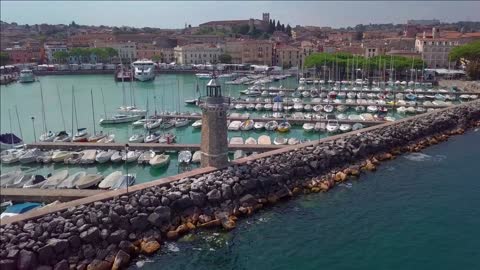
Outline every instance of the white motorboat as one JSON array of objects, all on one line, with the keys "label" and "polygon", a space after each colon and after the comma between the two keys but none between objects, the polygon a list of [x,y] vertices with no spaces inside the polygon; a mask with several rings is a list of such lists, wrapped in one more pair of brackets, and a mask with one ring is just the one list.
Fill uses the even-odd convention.
[{"label": "white motorboat", "polygon": [[37,157],[43,154],[43,152],[38,149],[29,149],[31,150],[27,150],[23,155],[19,157],[19,162],[23,164],[27,164],[30,163],[35,162]]},{"label": "white motorboat", "polygon": [[265,145],[271,145],[271,138],[269,136],[265,135],[261,135],[258,139],[258,144]]},{"label": "white motorboat", "polygon": [[154,79],[155,77],[155,64],[151,60],[143,59],[139,60],[132,63],[132,66],[134,70],[134,78],[140,81],[149,81]]},{"label": "white motorboat", "polygon": [[149,164],[149,162],[152,158],[156,156],[156,153],[154,151],[150,150],[142,153],[139,157],[137,161],[138,164]]},{"label": "white motorboat", "polygon": [[404,114],[405,112],[406,114],[406,107],[402,106],[400,107],[399,107],[396,109],[398,113]]},{"label": "white motorboat", "polygon": [[144,116],[138,115],[128,114],[116,114],[109,118],[101,118],[99,121],[100,124],[118,124],[123,123],[134,122],[142,118]]},{"label": "white motorboat", "polygon": [[42,175],[35,175],[26,182],[23,186],[23,188],[39,188],[43,185],[46,180]]},{"label": "white motorboat", "polygon": [[68,177],[68,172],[67,170],[64,170],[57,172],[51,176],[46,179],[41,187],[43,189],[53,189],[55,188],[63,181]]},{"label": "white motorboat", "polygon": [[72,136],[70,134],[65,131],[61,131],[57,133],[53,140],[53,142],[70,142],[72,140]]},{"label": "white motorboat", "polygon": [[115,134],[110,134],[106,136],[105,137],[98,140],[97,143],[114,143],[115,141]]},{"label": "white motorboat", "polygon": [[107,176],[98,184],[98,188],[103,189],[110,189],[114,183],[116,183],[123,175],[121,171],[114,171]]},{"label": "white motorboat", "polygon": [[155,132],[153,133],[152,133],[146,136],[144,140],[145,143],[154,143],[158,142],[159,138],[160,140],[161,134],[156,132]]},{"label": "white motorboat", "polygon": [[129,151],[125,154],[127,155],[122,156],[122,160],[127,162],[128,163],[136,161],[139,158],[142,153],[143,152],[136,150],[132,150],[134,151]]},{"label": "white motorboat", "polygon": [[70,157],[66,158],[64,161],[65,164],[79,164],[82,157],[84,153],[82,152],[72,152]]},{"label": "white motorboat", "polygon": [[201,128],[202,126],[202,120],[196,120],[192,125],[193,128]]},{"label": "white motorboat", "polygon": [[19,146],[23,144],[23,140],[19,138],[19,137],[12,133],[6,133],[0,135],[0,150],[4,150],[13,148]]},{"label": "white motorboat", "polygon": [[338,131],[339,129],[339,125],[337,121],[328,121],[326,127],[327,132],[334,133]]},{"label": "white motorboat", "polygon": [[195,76],[199,79],[210,79],[212,78],[212,74],[210,73],[196,73]]},{"label": "white motorboat", "polygon": [[168,132],[166,133],[161,135],[158,141],[159,143],[164,144],[170,144],[175,142],[176,138],[176,136],[172,133]]},{"label": "white motorboat", "polygon": [[329,104],[328,104],[324,106],[323,109],[325,112],[329,113],[333,112],[334,108],[334,106]]},{"label": "white motorboat", "polygon": [[122,161],[122,157],[125,155],[124,151],[116,151],[112,156],[110,160],[114,163],[116,163]]},{"label": "white motorboat", "polygon": [[29,69],[24,69],[20,71],[19,79],[18,79],[20,83],[28,83],[33,82],[35,81],[35,77],[33,71]]},{"label": "white motorboat", "polygon": [[118,112],[122,113],[123,114],[128,114],[135,115],[146,116],[147,112],[146,110],[137,108],[138,107],[132,106],[121,106],[120,108],[119,106]]},{"label": "white motorboat", "polygon": [[349,124],[341,124],[339,128],[340,130],[340,131],[344,132],[348,132],[348,131],[352,130],[352,126]]},{"label": "white motorboat", "polygon": [[265,104],[263,108],[265,109],[263,110],[268,110],[269,111],[273,109],[273,105],[269,103],[267,104]]},{"label": "white motorboat", "polygon": [[22,149],[8,149],[10,150],[6,150],[6,152],[2,152],[1,161],[1,163],[5,164],[9,164],[13,163],[18,162],[20,157],[25,154],[25,151]]},{"label": "white motorboat", "polygon": [[326,124],[323,122],[317,122],[314,127],[314,130],[317,131],[325,131],[326,129]]},{"label": "white motorboat", "polygon": [[245,121],[241,124],[240,129],[243,131],[247,131],[253,129],[254,125],[254,121],[252,120],[247,120]]},{"label": "white motorboat", "polygon": [[191,162],[194,163],[200,163],[201,161],[201,151],[195,151],[192,156],[192,158]]},{"label": "white motorboat", "polygon": [[352,125],[352,130],[354,131],[364,128],[364,125],[360,123],[356,123]]},{"label": "white motorboat", "polygon": [[91,136],[87,138],[87,141],[90,142],[97,142],[102,139],[106,137],[107,135],[108,134],[104,134],[103,131],[101,131],[96,133],[95,133]]},{"label": "white motorboat", "polygon": [[147,122],[144,124],[144,128],[148,130],[150,130],[155,129],[160,127],[162,123],[162,119],[155,119],[155,120]]},{"label": "white motorboat", "polygon": [[233,159],[236,160],[242,158],[246,156],[243,150],[235,150],[234,152]]},{"label": "white motorboat", "polygon": [[278,127],[278,122],[276,121],[270,121],[265,124],[265,129],[269,131],[275,131]]},{"label": "white motorboat", "polygon": [[261,130],[265,128],[265,122],[255,122],[254,124],[254,128],[257,130]]},{"label": "white motorboat", "polygon": [[198,100],[199,99],[187,99],[183,101],[188,105],[193,105],[197,104]]},{"label": "white motorboat", "polygon": [[229,143],[232,144],[244,144],[244,141],[242,137],[233,137],[231,138]]},{"label": "white motorboat", "polygon": [[377,106],[371,105],[369,106],[367,106],[367,111],[373,113],[377,112],[378,110]]},{"label": "white motorboat", "polygon": [[245,109],[245,105],[243,104],[237,103],[239,104],[235,104],[235,110],[241,110]]},{"label": "white motorboat", "polygon": [[133,135],[129,138],[129,142],[132,143],[140,143],[144,142],[145,136],[144,134],[135,134]]},{"label": "white motorboat", "polygon": [[135,127],[144,127],[146,123],[154,122],[158,119],[140,119],[132,123],[132,126]]},{"label": "white motorboat", "polygon": [[82,150],[83,154],[81,158],[80,159],[80,164],[93,164],[95,161],[97,150]]},{"label": "white motorboat", "polygon": [[260,104],[256,104],[255,106],[255,110],[260,111],[264,109],[264,105],[259,103]]},{"label": "white motorboat", "polygon": [[75,187],[79,189],[86,189],[95,186],[103,180],[105,178],[101,175],[97,174],[87,174],[82,177],[79,178],[75,183]]},{"label": "white motorboat", "polygon": [[312,107],[313,111],[318,112],[324,111],[323,110],[323,106],[321,105],[316,105]]},{"label": "white motorboat", "polygon": [[11,184],[24,176],[24,174],[22,171],[18,170],[14,171],[13,171],[0,175],[0,187],[4,187]]},{"label": "white motorboat", "polygon": [[302,127],[304,131],[309,132],[313,131],[315,126],[314,124],[310,123],[306,123],[302,125],[304,126]]},{"label": "white motorboat", "polygon": [[276,137],[274,140],[274,144],[277,145],[286,145],[288,143],[288,139],[281,137]]},{"label": "white motorboat", "polygon": [[89,134],[86,129],[87,128],[79,128],[72,138],[72,142],[86,142],[89,136]]},{"label": "white motorboat", "polygon": [[128,175],[124,175],[117,180],[117,181],[113,183],[110,189],[113,190],[121,189],[126,188],[134,184],[136,180],[136,175],[134,174],[126,174]]},{"label": "white motorboat", "polygon": [[294,110],[297,111],[302,111],[304,107],[302,103],[295,103],[293,107]]},{"label": "white motorboat", "polygon": [[175,119],[175,127],[182,127],[187,126],[190,122],[190,120],[186,118],[179,118]]},{"label": "white motorboat", "polygon": [[56,134],[51,131],[49,131],[45,133],[41,135],[40,134],[39,140],[42,142],[53,142],[54,138],[55,140]]},{"label": "white motorboat", "polygon": [[57,151],[53,153],[52,157],[52,161],[55,162],[64,162],[65,159],[69,158],[73,155],[72,152],[68,151]]},{"label": "white motorboat", "polygon": [[170,159],[170,157],[169,155],[161,154],[159,155],[155,155],[151,160],[150,158],[149,163],[152,167],[156,168],[165,166],[169,163]]},{"label": "white motorboat", "polygon": [[296,138],[292,138],[294,137],[290,138],[289,137],[287,144],[290,145],[295,145],[300,143],[300,141]]},{"label": "white motorboat", "polygon": [[280,123],[277,128],[278,131],[284,133],[282,132],[286,132],[290,131],[291,125],[291,124],[286,121],[284,121]]},{"label": "white motorboat", "polygon": [[250,137],[245,140],[245,144],[251,144],[249,145],[256,144],[257,144],[257,140],[255,138],[251,137]]},{"label": "white motorboat", "polygon": [[349,117],[345,114],[341,113],[342,114],[338,114],[336,117],[336,119],[341,120],[345,120]]},{"label": "white motorboat", "polygon": [[182,151],[180,151],[178,155],[178,162],[181,163],[189,163],[192,157],[192,153],[190,151],[186,150]]},{"label": "white motorboat", "polygon": [[96,162],[101,163],[105,163],[108,161],[110,161],[113,155],[119,151],[113,150],[108,150],[106,151],[99,151],[96,156],[95,158]]},{"label": "white motorboat", "polygon": [[23,174],[19,177],[15,177],[15,179],[7,184],[2,185],[1,183],[0,185],[0,189],[1,187],[10,188],[22,188],[25,184],[33,179],[34,175],[28,174]]},{"label": "white motorboat", "polygon": [[234,120],[236,121],[231,121],[228,127],[228,130],[234,131],[238,131],[240,128],[242,124],[242,122],[240,121]]}]

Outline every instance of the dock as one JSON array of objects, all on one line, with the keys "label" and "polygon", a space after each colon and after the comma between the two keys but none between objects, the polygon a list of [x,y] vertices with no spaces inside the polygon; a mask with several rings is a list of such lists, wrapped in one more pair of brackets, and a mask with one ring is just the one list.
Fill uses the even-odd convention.
[{"label": "dock", "polygon": [[[384,104],[380,105],[372,102],[360,104],[337,103],[331,102],[330,103],[324,102],[295,102],[288,100],[290,101],[284,101],[280,102],[285,106],[286,105],[292,105],[292,106],[297,103],[299,103],[303,105],[323,105],[321,106],[329,105],[336,106],[343,105],[348,107],[367,106],[393,107],[395,108],[398,107],[403,106],[408,107],[412,105],[389,104]],[[273,102],[269,102],[259,101],[261,102],[253,101],[249,102],[251,101],[235,100],[237,101],[232,101],[233,104],[273,104]],[[411,107],[435,108],[436,109],[444,108],[450,106],[454,106],[452,105],[428,105],[418,104]]]},{"label": "dock", "polygon": [[[412,88],[412,91],[398,90],[388,90],[383,89],[379,90],[371,90],[373,89],[365,90],[342,90],[336,89],[338,90],[326,89],[316,89],[320,92],[325,92],[327,93],[331,91],[340,92],[346,92],[346,93],[350,92],[359,93],[359,92],[366,93],[379,93],[406,94],[410,93],[415,94],[428,94],[426,95],[438,94],[461,95],[465,94],[470,95],[479,95],[479,92],[474,92],[454,91],[456,92],[449,91],[445,92],[439,91],[414,91]],[[298,91],[302,92],[312,90],[308,88],[301,90],[296,89],[292,88],[278,89],[273,89],[263,88],[259,91],[276,92],[281,92],[279,91],[288,92],[293,92]]]},{"label": "dock", "polygon": [[[125,150],[126,143],[89,143],[77,142],[79,143],[71,142],[37,142],[37,143],[26,144],[27,149],[37,148],[43,150],[59,150],[72,151],[92,149],[103,150]],[[149,143],[128,143],[129,147],[129,150],[137,150],[146,151],[151,150],[161,152],[178,152],[184,150],[195,151],[200,150],[200,144],[171,144]],[[242,150],[245,152],[263,152],[275,150],[286,146],[284,145],[271,145],[249,144],[229,144],[229,151]]]},{"label": "dock", "polygon": [[83,190],[77,189],[42,189],[34,188],[36,189],[20,188],[1,188],[0,201],[27,202],[41,202],[50,203],[58,200],[62,202],[70,201],[87,197],[103,193],[106,191],[102,190],[91,190],[87,189]]}]

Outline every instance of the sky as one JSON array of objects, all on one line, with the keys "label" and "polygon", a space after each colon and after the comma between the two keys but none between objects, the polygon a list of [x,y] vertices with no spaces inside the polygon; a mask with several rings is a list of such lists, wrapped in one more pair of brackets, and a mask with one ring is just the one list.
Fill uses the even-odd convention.
[{"label": "sky", "polygon": [[269,12],[272,19],[280,20],[283,24],[341,27],[354,26],[358,24],[381,23],[405,23],[409,19],[438,19],[443,22],[468,21],[480,21],[480,1],[350,1],[340,2],[318,1],[225,1],[221,2],[203,1],[146,1],[142,2],[136,1],[41,1],[9,1],[1,0],[0,5],[0,15],[2,21],[24,24],[38,24],[42,23],[57,24],[67,24],[74,20],[77,24],[120,26],[173,28],[183,28],[185,23],[194,26],[207,21],[236,19],[261,18],[263,12]]}]

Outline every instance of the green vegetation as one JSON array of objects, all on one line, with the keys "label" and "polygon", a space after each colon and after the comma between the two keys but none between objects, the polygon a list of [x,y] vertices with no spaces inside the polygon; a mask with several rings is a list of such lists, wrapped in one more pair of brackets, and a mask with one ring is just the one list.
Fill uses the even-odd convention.
[{"label": "green vegetation", "polygon": [[347,53],[336,53],[332,54],[328,53],[315,53],[305,58],[305,67],[310,68],[314,67],[319,68],[325,65],[329,67],[334,65],[343,70],[352,68],[352,62],[357,68],[361,68],[371,70],[387,68],[388,69],[392,67],[397,72],[406,70],[411,68],[420,69],[424,66],[424,62],[420,59],[415,59],[398,56],[379,56],[368,58],[361,56],[357,56]]},{"label": "green vegetation", "polygon": [[0,52],[0,65],[2,65],[2,66],[7,64],[9,60],[9,56],[8,54],[4,52]]},{"label": "green vegetation", "polygon": [[113,57],[118,55],[117,51],[112,48],[74,48],[68,52],[64,52],[60,51],[53,54],[53,56],[58,62],[63,63],[70,57],[75,57],[81,62],[86,61],[84,62],[89,62],[91,56],[96,56],[99,62],[106,62]]},{"label": "green vegetation", "polygon": [[160,55],[156,55],[152,56],[152,61],[155,62],[160,62],[162,60],[162,56]]},{"label": "green vegetation", "polygon": [[480,80],[480,41],[476,41],[460,46],[456,47],[452,49],[449,55],[450,58],[458,62],[463,62],[466,66],[466,71],[471,80]]},{"label": "green vegetation", "polygon": [[223,54],[219,55],[219,61],[220,63],[229,64],[232,62],[232,56],[228,54]]}]

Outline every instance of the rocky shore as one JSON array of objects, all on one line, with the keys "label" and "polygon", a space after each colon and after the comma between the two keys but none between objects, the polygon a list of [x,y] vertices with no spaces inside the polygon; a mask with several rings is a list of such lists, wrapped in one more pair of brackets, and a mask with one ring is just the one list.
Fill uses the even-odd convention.
[{"label": "rocky shore", "polygon": [[199,228],[221,227],[226,230],[234,229],[237,218],[249,215],[263,207],[300,194],[327,191],[340,182],[358,178],[363,171],[373,171],[383,161],[389,160],[404,152],[419,151],[424,148],[448,139],[451,135],[462,134],[467,128],[480,125],[480,101],[475,101],[432,113],[369,129],[363,132],[346,134],[337,139],[258,159],[192,178],[186,178],[167,186],[156,186],[107,200],[70,208],[64,211],[49,214],[33,220],[0,226],[0,266],[2,270],[13,269],[124,269],[134,257],[140,254],[153,254],[161,248],[162,241],[176,239],[182,235]]}]

